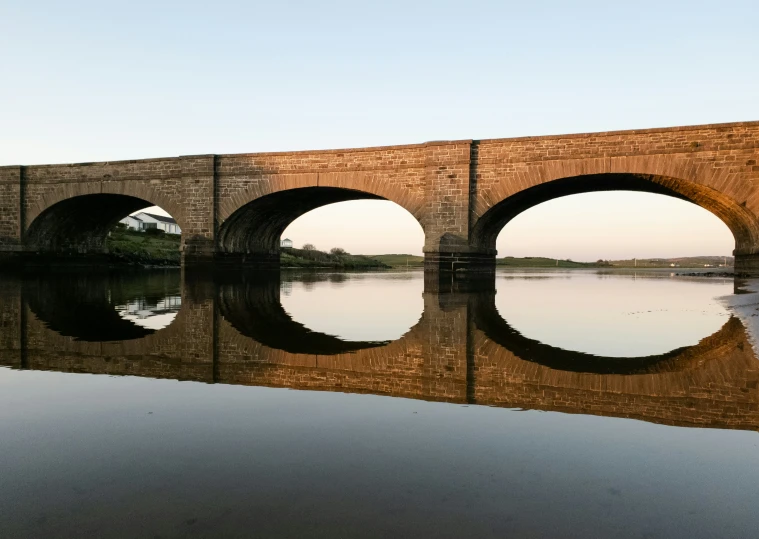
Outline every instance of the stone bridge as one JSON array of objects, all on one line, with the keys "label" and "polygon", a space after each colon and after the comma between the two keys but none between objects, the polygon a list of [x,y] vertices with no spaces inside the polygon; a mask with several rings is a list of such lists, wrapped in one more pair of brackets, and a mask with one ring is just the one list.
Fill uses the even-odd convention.
[{"label": "stone bridge", "polygon": [[736,272],[759,276],[759,121],[686,127],[507,139],[447,141],[413,145],[340,150],[228,155],[209,155],[99,163],[0,167],[0,255],[7,261],[58,258],[95,261],[106,251],[106,235],[114,224],[129,213],[149,205],[159,205],[172,214],[183,230],[182,253],[186,265],[216,263],[257,267],[278,267],[279,238],[286,227],[304,213],[327,204],[354,199],[379,199],[393,201],[414,216],[425,233],[425,269],[431,272],[493,270],[496,239],[502,228],[518,214],[538,204],[562,196],[603,190],[630,190],[663,194],[692,202],[714,213],[729,227],[735,238]]},{"label": "stone bridge", "polygon": [[[160,331],[136,331],[110,315],[114,307],[103,302],[99,310],[96,299],[107,297],[88,280],[88,307],[94,315],[73,324],[78,318],[55,307],[72,295],[82,295],[75,283],[53,282],[47,287],[36,281],[22,285],[11,280],[0,281],[0,364],[17,368],[78,373],[137,376],[217,383],[373,394],[428,400],[633,418],[672,425],[759,430],[759,367],[741,321],[732,317],[721,330],[692,346],[655,356],[636,358],[604,358],[548,346],[517,333],[496,311],[493,292],[451,293],[427,287],[424,293],[424,310],[419,322],[403,336],[392,342],[350,342],[312,331],[289,317],[279,301],[279,281],[234,283],[184,281],[182,287],[183,305],[173,323]],[[89,328],[95,318],[104,320],[98,331],[112,340],[104,341]],[[103,290],[113,289],[113,282],[103,282]]]}]

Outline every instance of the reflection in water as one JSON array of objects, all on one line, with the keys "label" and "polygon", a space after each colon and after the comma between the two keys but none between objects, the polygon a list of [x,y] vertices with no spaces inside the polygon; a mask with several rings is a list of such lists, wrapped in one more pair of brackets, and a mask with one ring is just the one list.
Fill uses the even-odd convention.
[{"label": "reflection in water", "polygon": [[[98,342],[137,339],[147,336],[171,323],[181,305],[180,275],[178,270],[163,270],[157,271],[87,275],[64,273],[26,279],[23,283],[23,295],[32,312],[52,330],[63,336],[73,337],[77,340]],[[141,316],[129,311],[130,304],[142,310]],[[159,319],[149,320],[148,315],[148,310]]]},{"label": "reflection in water", "polygon": [[181,306],[181,295],[174,295],[165,297],[156,301],[145,297],[136,298],[131,300],[125,304],[115,305],[115,309],[123,319],[130,321],[136,325],[156,330],[167,327],[174,319]]},{"label": "reflection in water", "polygon": [[[497,290],[446,291],[440,283],[424,283],[420,274],[390,275],[290,274],[276,280],[255,275],[225,281],[159,271],[141,279],[115,274],[96,279],[66,276],[0,281],[0,364],[19,370],[0,370],[0,425],[6,435],[0,443],[9,471],[0,492],[13,519],[0,515],[2,536],[162,536],[201,535],[245,537],[254,526],[260,536],[380,536],[397,535],[434,536],[700,537],[748,535],[758,523],[750,501],[759,473],[755,436],[759,426],[759,367],[742,323],[712,300],[725,293],[724,284],[636,278],[638,297],[665,298],[661,283],[691,297],[673,300],[665,308],[683,313],[688,327],[669,329],[682,334],[649,347],[614,348],[604,357],[592,341],[564,348],[563,322],[592,339],[594,329],[610,332],[609,313],[631,305],[593,299],[593,294],[609,295],[608,282],[627,287],[626,277],[521,275],[500,276]],[[122,314],[144,310],[177,316],[161,330],[142,327]],[[691,308],[711,313],[696,336],[687,313]],[[530,325],[531,310],[551,310],[544,326]],[[579,296],[602,308],[595,312],[575,308]],[[347,290],[337,308],[326,302],[336,290]],[[84,377],[57,373],[128,375],[142,378]],[[511,409],[552,411],[564,414],[514,413]],[[217,385],[173,384],[170,380],[190,380]],[[561,292],[560,281],[582,293]],[[148,528],[134,530],[134,516]],[[402,397],[384,399],[350,393]],[[290,392],[267,388],[319,390]],[[668,425],[711,429],[672,429]]]},{"label": "reflection in water", "polygon": [[[29,311],[3,330],[19,332],[19,355],[5,350],[5,364],[29,369],[136,375],[223,383],[372,393],[423,399],[639,417],[664,423],[756,428],[755,406],[759,399],[755,385],[758,371],[742,323],[712,301],[702,303],[702,310],[721,311],[721,324],[692,344],[649,355],[603,356],[560,348],[522,334],[498,311],[498,296],[506,295],[510,305],[518,297],[513,286],[475,293],[423,291],[421,274],[381,274],[377,275],[291,274],[284,288],[280,280],[257,276],[243,281],[184,280],[184,301],[178,296],[180,274],[161,271],[142,281],[133,276],[111,275],[94,280],[68,276],[6,285],[6,306],[27,303]],[[364,306],[363,318],[330,317],[334,333],[316,330],[287,312],[284,305],[308,318],[318,310],[333,313],[318,290],[330,291],[335,285],[351,292],[341,297],[348,305]],[[403,328],[389,313],[400,294],[387,292],[393,288],[422,300],[421,318],[413,311],[414,301],[400,304],[408,310]],[[159,332],[134,322],[124,312],[177,316],[173,322]],[[393,340],[349,340],[351,329],[363,322],[375,333],[394,335]],[[555,276],[544,280],[547,301],[555,299]],[[585,320],[604,325],[605,310],[594,316],[586,315]],[[699,412],[687,411],[676,405],[683,397]],[[565,322],[577,328],[571,309],[563,311]],[[710,286],[685,282],[685,293]],[[724,283],[713,283],[712,293],[724,294]],[[661,280],[649,279],[653,291],[659,294]],[[546,327],[561,333],[561,325],[547,320]],[[682,332],[692,336],[689,317]],[[539,299],[538,289],[522,284]],[[575,275],[562,277],[574,285]],[[638,406],[638,399],[645,397],[647,404]],[[587,284],[579,288],[589,297]],[[653,407],[649,399],[661,401]]]},{"label": "reflection in water", "polygon": [[399,273],[367,274],[356,273],[290,274],[283,277],[282,307],[294,318],[314,331],[338,336],[344,340],[359,341],[386,341],[398,339],[418,322],[423,309],[423,280],[421,272],[403,272]]},{"label": "reflection in water", "polygon": [[496,303],[499,311],[514,329],[526,336],[557,347],[604,356],[643,356],[665,353],[673,349],[697,344],[700,339],[717,331],[725,324],[728,314],[713,298],[733,294],[733,281],[724,279],[687,279],[670,276],[669,272],[653,272],[633,274],[613,274],[585,271],[556,271],[537,274],[513,271],[499,276]]}]

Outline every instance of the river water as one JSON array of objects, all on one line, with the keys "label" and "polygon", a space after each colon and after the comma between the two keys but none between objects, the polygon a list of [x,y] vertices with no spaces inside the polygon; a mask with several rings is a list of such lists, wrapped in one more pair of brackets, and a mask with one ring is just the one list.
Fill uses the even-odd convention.
[{"label": "river water", "polygon": [[679,277],[668,272],[550,271],[498,272],[494,286],[428,281],[419,273],[303,273],[211,279],[164,270],[97,275],[4,276],[0,285],[0,537],[347,537],[754,538],[759,528],[759,370],[750,329],[758,301],[740,284],[727,279]]}]

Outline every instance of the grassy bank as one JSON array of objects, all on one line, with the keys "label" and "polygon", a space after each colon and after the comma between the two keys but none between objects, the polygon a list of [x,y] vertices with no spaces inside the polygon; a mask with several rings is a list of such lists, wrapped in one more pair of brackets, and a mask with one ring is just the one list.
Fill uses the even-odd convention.
[{"label": "grassy bank", "polygon": [[567,259],[564,260],[541,257],[506,257],[496,259],[496,263],[497,267],[513,267],[536,268],[547,268],[551,267],[568,268],[587,268],[608,267],[606,264],[593,262],[578,262]]},{"label": "grassy bank", "polygon": [[423,256],[418,256],[403,254],[387,254],[385,255],[370,255],[370,257],[390,267],[399,268],[409,267],[412,268],[422,268],[424,260]]},{"label": "grassy bank", "polygon": [[156,265],[171,266],[180,264],[180,235],[154,234],[147,232],[139,232],[117,226],[110,234],[107,243],[108,250],[115,260],[137,265]]},{"label": "grassy bank", "polygon": [[[609,267],[603,264],[576,262],[569,260],[559,260],[557,265],[556,259],[552,259],[541,257],[528,257],[524,258],[508,257],[496,259],[496,263],[498,267],[550,267],[573,268],[598,267]],[[372,255],[371,257],[391,267],[398,268],[410,267],[411,268],[419,268],[423,266],[424,257],[420,256],[401,254],[390,254],[386,255]]]},{"label": "grassy bank", "polygon": [[[496,258],[496,267],[537,268],[640,268],[689,268],[693,269],[714,268],[718,269],[722,267],[728,271],[732,271],[734,261],[732,257],[709,256],[666,258],[637,259],[617,260],[600,260],[593,262],[582,262],[565,259],[559,259],[543,257],[508,257]],[[423,266],[423,257],[404,254],[390,254],[386,255],[372,255],[371,257],[389,266],[396,268]],[[726,261],[728,267],[723,267]]]},{"label": "grassy bank", "polygon": [[348,253],[329,253],[316,250],[307,250],[291,248],[283,248],[280,255],[280,263],[281,267],[295,268],[325,268],[348,269],[389,269],[390,265],[384,263],[376,258],[363,255],[352,255]]}]

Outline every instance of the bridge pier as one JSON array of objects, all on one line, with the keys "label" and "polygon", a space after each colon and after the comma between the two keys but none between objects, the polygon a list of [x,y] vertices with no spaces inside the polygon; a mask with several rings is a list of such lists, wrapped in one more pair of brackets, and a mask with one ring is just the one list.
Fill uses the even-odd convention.
[{"label": "bridge pier", "polygon": [[759,253],[751,253],[741,254],[735,253],[734,272],[736,276],[749,277],[754,277],[759,276]]}]

